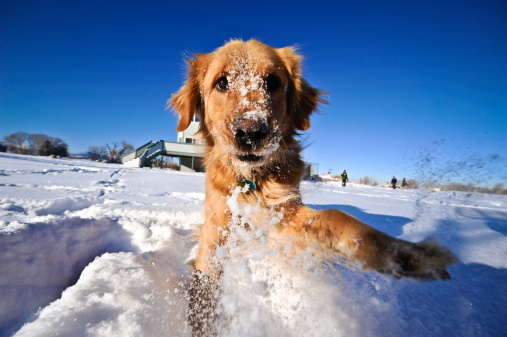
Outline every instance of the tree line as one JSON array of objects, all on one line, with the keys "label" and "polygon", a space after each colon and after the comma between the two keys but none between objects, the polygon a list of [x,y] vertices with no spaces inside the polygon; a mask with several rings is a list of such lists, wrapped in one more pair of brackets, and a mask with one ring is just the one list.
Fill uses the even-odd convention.
[{"label": "tree line", "polygon": [[68,157],[68,146],[61,138],[53,137],[43,134],[31,134],[24,132],[18,132],[4,137],[3,140],[8,152],[30,155],[52,156]]},{"label": "tree line", "polygon": [[[31,134],[24,132],[17,132],[3,137],[3,142],[7,152],[29,155],[69,157],[68,146],[62,139],[42,134]],[[93,160],[115,163],[121,162],[121,157],[125,154],[134,150],[133,145],[124,140],[117,142],[113,142],[100,146],[90,146],[87,153],[88,157]]]},{"label": "tree line", "polygon": [[[406,180],[407,184],[404,188],[414,189],[439,190],[437,191],[459,192],[481,193],[492,194],[507,194],[507,189],[505,188],[503,183],[499,183],[495,184],[492,188],[476,186],[473,184],[456,183],[454,182],[437,184],[431,181],[427,181],[423,183],[413,179]],[[378,182],[372,177],[365,176],[365,177],[359,179],[359,184],[374,186],[379,186]],[[390,185],[388,181],[385,185]],[[337,180],[341,177],[336,176]]]},{"label": "tree line", "polygon": [[472,184],[454,183],[454,182],[443,184],[436,184],[433,182],[429,181],[422,184],[423,188],[442,191],[465,192],[485,193],[492,194],[507,194],[507,189],[505,188],[503,183],[496,183],[492,188],[476,186]]}]

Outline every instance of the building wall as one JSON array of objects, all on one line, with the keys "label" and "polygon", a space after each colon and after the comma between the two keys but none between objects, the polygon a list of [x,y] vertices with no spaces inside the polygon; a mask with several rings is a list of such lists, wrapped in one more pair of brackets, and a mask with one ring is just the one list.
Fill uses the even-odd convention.
[{"label": "building wall", "polygon": [[184,143],[203,144],[202,140],[197,134],[199,127],[200,123],[199,119],[194,116],[193,120],[192,121],[187,129],[181,132],[178,132],[177,138],[177,142]]},{"label": "building wall", "polygon": [[180,171],[187,172],[204,172],[204,167],[200,158],[194,157],[195,158],[189,157],[181,157],[180,160]]}]

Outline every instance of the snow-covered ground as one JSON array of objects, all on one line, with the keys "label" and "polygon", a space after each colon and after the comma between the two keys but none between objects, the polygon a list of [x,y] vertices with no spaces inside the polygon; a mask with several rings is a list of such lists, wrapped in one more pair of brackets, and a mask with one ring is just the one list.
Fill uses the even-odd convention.
[{"label": "snow-covered ground", "polygon": [[[186,264],[196,243],[191,232],[203,221],[204,175],[152,169],[125,168],[120,165],[97,163],[88,161],[0,154],[0,336],[190,336],[185,317],[187,304],[186,294],[192,269]],[[413,241],[419,241],[429,236],[435,237],[457,255],[460,262],[449,269],[453,279],[446,282],[419,283],[407,280],[396,280],[337,266],[338,273],[330,269],[295,268],[268,254],[242,254],[243,258],[232,259],[225,267],[232,271],[225,279],[224,305],[221,335],[232,336],[506,336],[507,330],[507,196],[399,190],[353,185],[344,188],[338,183],[302,182],[305,203],[319,209],[338,208],[394,236]]]}]

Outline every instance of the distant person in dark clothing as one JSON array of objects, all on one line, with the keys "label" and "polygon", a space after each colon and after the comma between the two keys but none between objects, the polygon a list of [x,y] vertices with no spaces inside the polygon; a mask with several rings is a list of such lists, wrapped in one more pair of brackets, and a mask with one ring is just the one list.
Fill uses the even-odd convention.
[{"label": "distant person in dark clothing", "polygon": [[402,182],[402,186],[403,188],[407,187],[407,185],[406,178],[403,178]]},{"label": "distant person in dark clothing", "polygon": [[346,185],[347,180],[348,182],[348,178],[346,170],[345,169],[341,175],[342,181],[342,186],[345,187]]},{"label": "distant person in dark clothing", "polygon": [[392,181],[391,179],[392,188],[395,189],[396,189],[397,180],[393,175]]}]

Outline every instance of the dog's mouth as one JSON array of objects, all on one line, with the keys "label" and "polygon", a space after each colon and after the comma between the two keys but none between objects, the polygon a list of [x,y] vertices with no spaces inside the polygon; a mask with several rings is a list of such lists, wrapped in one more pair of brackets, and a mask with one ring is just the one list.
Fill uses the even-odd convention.
[{"label": "dog's mouth", "polygon": [[261,147],[256,149],[245,149],[237,145],[235,146],[236,150],[232,151],[231,156],[238,165],[242,166],[247,166],[251,167],[264,165],[269,162],[275,152],[279,149],[280,143],[280,135],[276,135],[267,138]]},{"label": "dog's mouth", "polygon": [[236,158],[243,162],[250,163],[254,163],[262,160],[263,158],[264,157],[259,155],[253,154],[235,154]]}]

